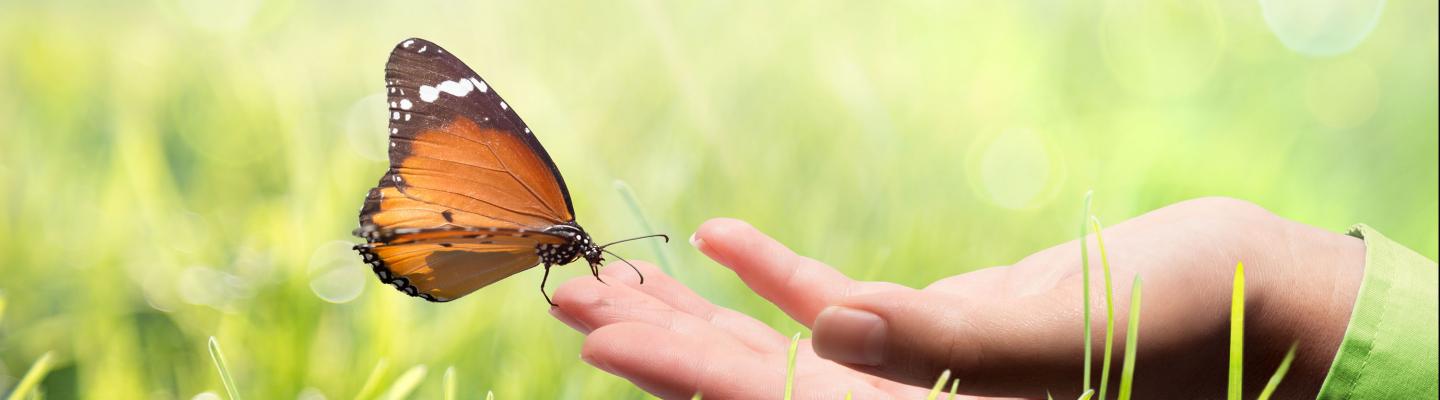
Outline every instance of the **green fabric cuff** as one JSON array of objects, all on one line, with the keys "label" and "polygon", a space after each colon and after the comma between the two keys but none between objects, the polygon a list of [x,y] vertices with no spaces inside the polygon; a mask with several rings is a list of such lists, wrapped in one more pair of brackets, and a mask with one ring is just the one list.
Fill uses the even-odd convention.
[{"label": "green fabric cuff", "polygon": [[1440,324],[1437,312],[1440,302],[1437,298],[1437,263],[1390,240],[1372,228],[1362,224],[1351,228],[1348,234],[1363,239],[1366,246],[1366,261],[1364,276],[1345,335],[1318,397],[1324,399],[1437,398],[1437,328]]}]

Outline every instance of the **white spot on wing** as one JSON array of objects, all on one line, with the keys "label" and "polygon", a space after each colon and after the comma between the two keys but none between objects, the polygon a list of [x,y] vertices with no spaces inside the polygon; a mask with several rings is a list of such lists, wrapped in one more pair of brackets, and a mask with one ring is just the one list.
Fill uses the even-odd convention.
[{"label": "white spot on wing", "polygon": [[412,43],[413,45],[414,40],[407,40],[401,44],[403,48],[408,48]]},{"label": "white spot on wing", "polygon": [[508,110],[508,104],[507,104],[503,101],[502,101],[499,103],[502,109],[504,109]]},{"label": "white spot on wing", "polygon": [[428,48],[428,46],[421,46],[423,47],[419,49],[418,52],[422,53],[426,51]]},{"label": "white spot on wing", "polygon": [[399,107],[403,110],[409,110],[413,107],[413,103],[408,99],[402,99],[399,103]]},{"label": "white spot on wing", "polygon": [[398,111],[396,112],[392,112],[392,119],[394,120],[398,120],[400,117]]},{"label": "white spot on wing", "polygon": [[463,97],[469,94],[475,87],[469,79],[462,79],[458,81],[444,81],[435,86],[424,85],[420,87],[420,100],[427,102],[433,102],[439,99],[439,93],[443,92],[458,97]]},{"label": "white spot on wing", "polygon": [[484,93],[488,92],[488,85],[482,81],[474,77],[468,79],[473,83],[476,88],[478,88],[480,92]]}]

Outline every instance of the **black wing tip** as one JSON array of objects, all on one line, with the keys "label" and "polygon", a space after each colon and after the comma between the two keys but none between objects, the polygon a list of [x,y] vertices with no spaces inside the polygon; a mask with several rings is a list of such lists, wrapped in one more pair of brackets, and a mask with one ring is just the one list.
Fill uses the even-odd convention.
[{"label": "black wing tip", "polygon": [[433,42],[419,37],[410,37],[398,42],[394,47],[392,53],[397,52],[407,52],[421,54],[445,54],[444,48]]}]

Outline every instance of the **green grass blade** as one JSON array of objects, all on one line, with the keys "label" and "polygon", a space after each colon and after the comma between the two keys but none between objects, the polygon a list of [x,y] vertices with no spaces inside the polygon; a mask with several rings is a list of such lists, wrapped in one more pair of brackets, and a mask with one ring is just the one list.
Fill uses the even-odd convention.
[{"label": "green grass blade", "polygon": [[209,352],[216,367],[219,373],[223,384],[231,400],[241,400],[240,396],[234,380],[228,368],[228,364],[225,358],[216,337],[210,336],[208,343]]},{"label": "green grass blade", "polygon": [[423,380],[427,373],[427,368],[423,365],[416,365],[405,372],[399,377],[386,393],[384,397],[387,400],[398,400],[407,398],[410,394],[419,384]]},{"label": "green grass blade", "polygon": [[367,400],[373,398],[375,393],[379,388],[380,381],[384,375],[388,372],[388,361],[382,358],[377,363],[356,395],[354,400]]},{"label": "green grass blade", "polygon": [[[633,216],[641,226],[642,234],[653,234],[658,233],[650,223],[630,186],[622,180],[615,180],[614,186],[630,210]],[[671,270],[668,255],[662,241],[651,240],[651,246],[656,258],[655,262],[664,271],[668,274],[674,275],[675,271]]]},{"label": "green grass blade", "polygon": [[1102,227],[1098,219],[1092,216],[1091,221],[1094,232],[1097,237],[1097,245],[1101,256],[1106,304],[1106,325],[1105,344],[1103,353],[1102,368],[1098,393],[1098,399],[1104,400],[1106,396],[1109,374],[1112,361],[1115,324],[1114,319],[1114,307],[1111,271],[1102,233]]},{"label": "green grass blade", "polygon": [[784,400],[790,400],[793,398],[794,388],[794,382],[796,374],[796,358],[798,350],[798,344],[801,334],[799,331],[791,337],[792,338],[787,355],[787,368],[785,389]]},{"label": "green grass blade", "polygon": [[954,400],[958,392],[958,387],[959,379],[955,379],[951,381],[951,385],[949,393],[946,400]]},{"label": "green grass blade", "polygon": [[0,291],[0,322],[3,322],[3,318],[5,313],[6,304],[6,300],[3,291]]},{"label": "green grass blade", "polygon": [[930,391],[925,400],[937,400],[944,387],[945,383],[950,380],[951,372],[948,368],[942,372],[939,378]]},{"label": "green grass blade", "polygon": [[1093,389],[1088,389],[1077,399],[1080,400],[1088,400],[1092,398],[1095,394],[1095,390]]},{"label": "green grass blade", "polygon": [[455,368],[452,366],[448,366],[443,376],[443,394],[445,400],[454,400],[456,395]]},{"label": "green grass blade", "polygon": [[22,378],[13,391],[8,395],[7,400],[18,400],[26,398],[26,396],[35,394],[34,390],[48,373],[50,369],[53,359],[53,352],[46,352],[37,359]]},{"label": "green grass blade", "polygon": [[1244,322],[1245,288],[1244,270],[1243,263],[1237,263],[1234,278],[1232,293],[1228,383],[1227,400],[1240,400],[1243,392],[1243,342]]},{"label": "green grass blade", "polygon": [[1046,399],[1049,400],[1054,400],[1053,397],[1049,391],[1047,389],[1046,393],[1047,395]]},{"label": "green grass blade", "polygon": [[1129,318],[1127,322],[1127,332],[1119,391],[1116,399],[1123,400],[1130,400],[1136,353],[1139,341],[1138,330],[1140,321],[1141,299],[1141,288],[1142,282],[1138,274],[1134,280],[1132,287],[1132,293],[1129,314]]},{"label": "green grass blade", "polygon": [[1282,361],[1259,396],[1257,400],[1267,400],[1272,396],[1287,373],[1296,354],[1298,342],[1296,342],[1291,345]]},{"label": "green grass blade", "polygon": [[494,395],[493,390],[487,390],[486,399],[487,400],[495,400],[495,396]]},{"label": "green grass blade", "polygon": [[1088,231],[1088,220],[1091,216],[1091,208],[1093,191],[1087,191],[1084,197],[1083,213],[1079,231],[1080,256],[1082,263],[1082,275],[1083,285],[1082,289],[1083,303],[1083,315],[1084,365],[1082,390],[1092,388],[1091,379],[1093,360],[1091,314],[1090,273],[1088,261],[1088,243],[1086,239]]}]

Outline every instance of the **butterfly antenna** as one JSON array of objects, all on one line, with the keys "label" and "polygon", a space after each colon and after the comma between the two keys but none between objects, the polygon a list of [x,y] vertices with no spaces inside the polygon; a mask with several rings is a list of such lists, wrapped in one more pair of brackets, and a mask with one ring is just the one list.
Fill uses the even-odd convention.
[{"label": "butterfly antenna", "polygon": [[644,283],[644,275],[640,272],[636,266],[621,256],[606,249],[602,246],[600,250],[615,257],[629,266],[636,272],[640,279],[639,283],[642,284]]},{"label": "butterfly antenna", "polygon": [[662,234],[655,234],[649,235],[636,237],[625,239],[620,240],[612,242],[599,246],[602,249],[608,246],[615,244],[636,240],[657,237],[662,237],[667,244],[669,239],[668,235]]}]

